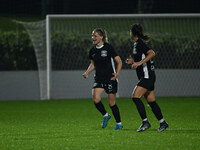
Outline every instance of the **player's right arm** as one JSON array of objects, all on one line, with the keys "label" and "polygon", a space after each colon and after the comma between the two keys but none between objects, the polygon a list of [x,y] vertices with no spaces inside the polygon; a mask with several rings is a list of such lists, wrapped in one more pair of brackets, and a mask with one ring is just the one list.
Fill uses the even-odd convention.
[{"label": "player's right arm", "polygon": [[133,69],[138,68],[136,67],[140,66],[145,63],[151,59],[155,56],[155,52],[151,49],[147,51],[147,56],[145,58],[138,62],[134,62],[131,67]]},{"label": "player's right arm", "polygon": [[83,77],[86,78],[88,78],[89,74],[95,69],[94,62],[92,59],[91,62],[88,68],[84,74],[83,72]]}]

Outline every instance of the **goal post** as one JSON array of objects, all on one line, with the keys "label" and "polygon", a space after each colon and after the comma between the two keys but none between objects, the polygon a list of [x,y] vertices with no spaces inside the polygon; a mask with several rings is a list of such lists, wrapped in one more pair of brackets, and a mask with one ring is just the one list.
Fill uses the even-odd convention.
[{"label": "goal post", "polygon": [[50,26],[49,15],[47,15],[46,18],[46,52],[47,50],[46,56],[47,72],[47,86],[46,90],[47,88],[47,93],[46,97],[48,100],[51,99],[51,44],[50,40],[51,41]]}]

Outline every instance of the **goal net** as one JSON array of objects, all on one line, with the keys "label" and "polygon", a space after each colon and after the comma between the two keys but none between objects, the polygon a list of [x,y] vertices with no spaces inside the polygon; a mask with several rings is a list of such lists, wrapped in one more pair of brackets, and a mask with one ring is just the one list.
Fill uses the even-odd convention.
[{"label": "goal net", "polygon": [[[157,84],[158,95],[163,96],[199,96],[198,85],[196,79],[199,79],[200,59],[200,14],[141,14],[135,15],[131,14],[123,15],[114,15],[47,15],[46,21],[24,24],[33,42],[35,48],[40,76],[41,99],[74,98],[84,98],[92,94],[87,89],[91,90],[92,85],[92,80],[86,81],[82,79],[81,75],[87,68],[89,64],[88,56],[88,52],[91,46],[91,32],[96,28],[104,28],[107,32],[109,41],[117,51],[123,62],[123,68],[119,80],[119,95],[122,97],[129,97],[134,86],[138,82],[134,71],[130,70],[130,66],[126,65],[124,62],[132,50],[132,43],[129,36],[130,27],[134,23],[140,23],[143,25],[145,33],[152,35],[152,40],[148,43],[156,53],[155,62],[159,80]],[[188,86],[190,90],[186,90]]]}]

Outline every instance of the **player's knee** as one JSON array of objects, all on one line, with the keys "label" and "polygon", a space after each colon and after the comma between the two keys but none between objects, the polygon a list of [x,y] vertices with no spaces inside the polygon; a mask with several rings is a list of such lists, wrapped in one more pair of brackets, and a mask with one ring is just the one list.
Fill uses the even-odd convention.
[{"label": "player's knee", "polygon": [[132,98],[140,98],[144,95],[141,93],[137,92],[133,92],[132,94]]},{"label": "player's knee", "polygon": [[102,99],[94,96],[93,95],[93,99],[94,103],[99,103],[101,100]]},{"label": "player's knee", "polygon": [[150,103],[155,102],[155,98],[148,98],[146,99],[148,103]]},{"label": "player's knee", "polygon": [[113,101],[109,101],[109,106],[111,107],[115,105],[115,101],[111,100]]},{"label": "player's knee", "polygon": [[134,93],[132,94],[132,98],[141,98],[142,96],[142,94]]}]

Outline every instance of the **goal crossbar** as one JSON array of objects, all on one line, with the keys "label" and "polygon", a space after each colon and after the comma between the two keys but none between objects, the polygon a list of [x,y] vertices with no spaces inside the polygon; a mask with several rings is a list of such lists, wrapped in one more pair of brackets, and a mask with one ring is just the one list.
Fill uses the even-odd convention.
[{"label": "goal crossbar", "polygon": [[54,18],[58,17],[63,18],[77,18],[75,17],[80,18],[116,18],[125,17],[129,18],[127,17],[133,18],[131,17],[138,18],[142,18],[140,17],[147,18],[163,18],[168,17],[166,18],[177,17],[200,17],[200,13],[192,13],[188,14],[180,13],[172,14],[166,13],[168,14],[73,14],[69,15],[61,14],[51,14],[46,16],[46,18]]}]

